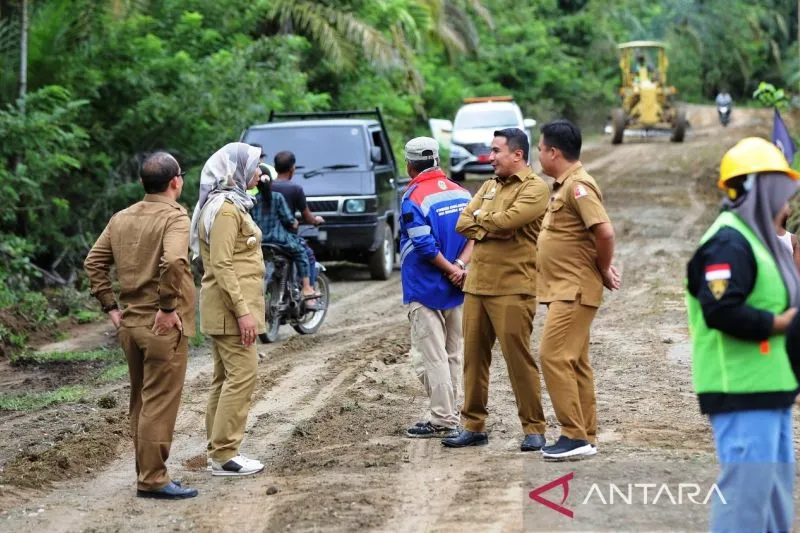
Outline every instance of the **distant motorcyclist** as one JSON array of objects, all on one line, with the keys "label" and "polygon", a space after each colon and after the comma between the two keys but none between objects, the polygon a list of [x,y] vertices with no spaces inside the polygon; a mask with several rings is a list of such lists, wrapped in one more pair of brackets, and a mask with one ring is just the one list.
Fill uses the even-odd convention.
[{"label": "distant motorcyclist", "polygon": [[730,120],[732,109],[732,99],[729,93],[723,88],[716,97],[715,101],[720,121],[723,126],[727,126]]},{"label": "distant motorcyclist", "polygon": [[725,106],[732,106],[732,99],[730,95],[727,91],[723,90],[717,95],[715,102],[718,107]]}]

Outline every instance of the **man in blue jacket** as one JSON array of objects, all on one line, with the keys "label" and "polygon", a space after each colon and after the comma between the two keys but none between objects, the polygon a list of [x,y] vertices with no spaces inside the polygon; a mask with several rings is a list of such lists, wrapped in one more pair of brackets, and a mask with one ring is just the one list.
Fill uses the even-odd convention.
[{"label": "man in blue jacket", "polygon": [[439,166],[438,142],[431,138],[419,137],[406,143],[405,154],[408,174],[412,179],[403,197],[401,208],[401,272],[404,304],[409,306],[408,314],[411,327],[412,357],[416,374],[423,384],[430,400],[430,414],[426,421],[418,422],[406,431],[411,438],[442,438],[458,435],[459,409],[457,403],[460,389],[463,355],[462,307],[464,297],[461,290],[472,251],[472,243],[455,231],[455,226],[461,212],[471,199],[469,192],[448,179]]}]

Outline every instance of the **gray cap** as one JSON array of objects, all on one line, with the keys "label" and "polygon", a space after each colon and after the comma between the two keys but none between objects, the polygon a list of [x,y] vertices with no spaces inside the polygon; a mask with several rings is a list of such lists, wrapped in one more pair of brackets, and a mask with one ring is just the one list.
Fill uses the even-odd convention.
[{"label": "gray cap", "polygon": [[405,146],[405,158],[409,161],[418,161],[435,159],[438,160],[439,156],[439,147],[438,143],[435,139],[428,137],[418,137],[409,141]]}]

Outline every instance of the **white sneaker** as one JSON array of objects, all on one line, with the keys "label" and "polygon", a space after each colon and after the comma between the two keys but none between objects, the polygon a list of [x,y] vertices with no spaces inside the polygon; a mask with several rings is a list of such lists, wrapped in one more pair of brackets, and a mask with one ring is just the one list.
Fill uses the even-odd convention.
[{"label": "white sneaker", "polygon": [[217,476],[242,476],[255,474],[260,472],[264,469],[264,465],[260,461],[249,459],[243,455],[239,455],[222,464],[212,460],[211,465],[212,471],[212,475]]}]

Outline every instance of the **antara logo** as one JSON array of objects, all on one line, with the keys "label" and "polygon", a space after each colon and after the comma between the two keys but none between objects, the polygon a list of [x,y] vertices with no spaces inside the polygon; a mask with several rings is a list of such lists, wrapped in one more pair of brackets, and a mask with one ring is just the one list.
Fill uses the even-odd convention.
[{"label": "antara logo", "polygon": [[[569,473],[535,489],[530,492],[529,497],[533,500],[570,518],[574,517],[573,511],[563,506],[569,495],[569,483],[574,477],[574,473]],[[562,486],[563,494],[560,504],[558,504],[541,496],[544,493],[554,488]]]},{"label": "antara logo", "polygon": [[[580,505],[593,504],[612,505],[616,503],[650,505],[666,504],[677,505],[688,503],[699,505],[708,505],[715,494],[721,504],[728,505],[723,494],[714,482],[706,492],[698,483],[680,483],[671,487],[665,483],[629,483],[620,485],[609,483],[605,492],[599,483],[592,483]],[[574,473],[569,473],[533,490],[529,494],[529,498],[569,518],[574,518],[574,512],[564,505],[570,493],[569,483],[574,479]],[[560,486],[562,490],[562,496],[559,503],[543,497],[543,494]]]}]

